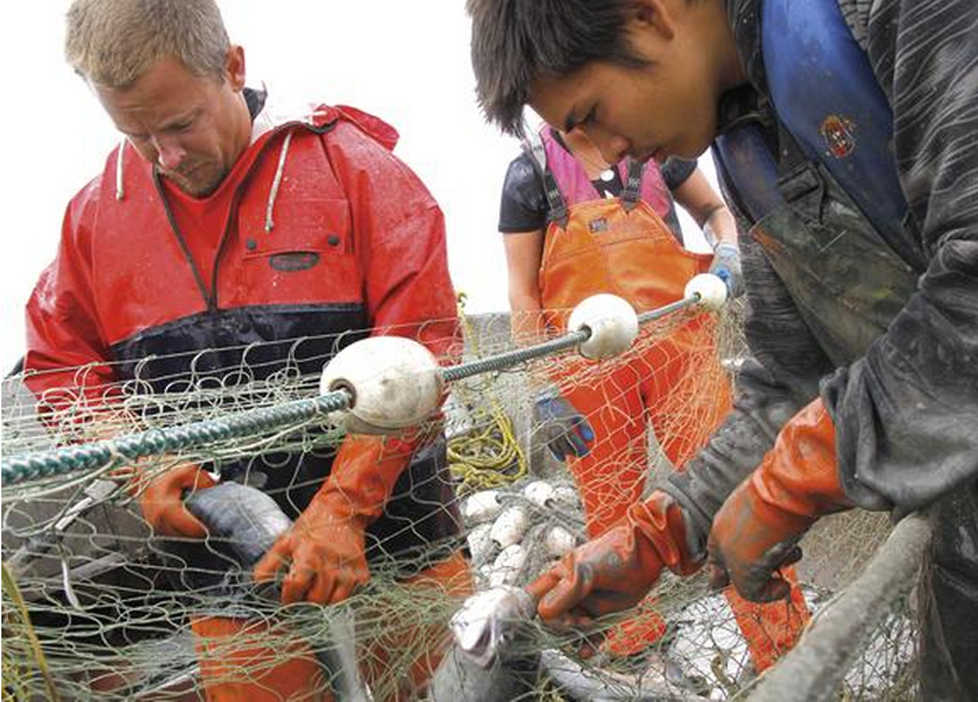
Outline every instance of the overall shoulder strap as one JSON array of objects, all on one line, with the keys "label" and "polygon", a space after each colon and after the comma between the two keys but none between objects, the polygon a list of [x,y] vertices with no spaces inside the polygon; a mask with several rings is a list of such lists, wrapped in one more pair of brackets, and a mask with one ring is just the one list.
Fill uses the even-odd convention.
[{"label": "overall shoulder strap", "polygon": [[626,212],[630,211],[636,206],[640,199],[644,167],[643,163],[634,159],[629,158],[627,162],[627,173],[626,182],[623,189],[621,197],[622,205]]},{"label": "overall shoulder strap", "polygon": [[530,129],[524,121],[522,144],[523,151],[528,154],[541,180],[549,209],[548,220],[558,223],[562,227],[566,227],[569,217],[567,205],[554,177],[547,165],[546,151],[540,134],[535,130]]},{"label": "overall shoulder strap", "polygon": [[892,147],[893,119],[889,102],[879,85],[866,54],[853,37],[836,0],[764,0],[761,12],[761,43],[766,76],[766,88],[780,124],[782,142],[794,141],[807,160],[822,164],[850,196],[879,232],[888,233],[901,228],[907,205],[899,180]]}]

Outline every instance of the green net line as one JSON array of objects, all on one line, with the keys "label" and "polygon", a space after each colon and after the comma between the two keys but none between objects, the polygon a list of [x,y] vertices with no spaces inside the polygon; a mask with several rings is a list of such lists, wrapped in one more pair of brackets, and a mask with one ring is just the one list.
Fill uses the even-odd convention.
[{"label": "green net line", "polygon": [[[75,446],[4,460],[0,474],[4,486],[75,471],[122,465],[140,458],[255,434],[350,407],[352,398],[347,391],[337,390],[314,399],[297,401],[278,406],[183,426],[149,431],[114,438],[91,444]],[[565,334],[555,340],[442,369],[444,380],[449,383],[480,374],[499,370],[575,347],[589,338],[590,332],[586,329]],[[639,317],[640,324],[652,321],[694,305],[699,301],[699,294],[645,313]]]},{"label": "green net line", "polygon": [[53,476],[74,471],[127,465],[136,459],[214,443],[249,435],[254,435],[349,407],[351,399],[347,391],[337,390],[313,399],[296,401],[270,408],[255,410],[232,416],[164,429],[155,429],[94,443],[63,448],[56,451],[37,453],[21,458],[12,458],[4,462],[2,473],[4,486],[13,485],[35,479]]}]

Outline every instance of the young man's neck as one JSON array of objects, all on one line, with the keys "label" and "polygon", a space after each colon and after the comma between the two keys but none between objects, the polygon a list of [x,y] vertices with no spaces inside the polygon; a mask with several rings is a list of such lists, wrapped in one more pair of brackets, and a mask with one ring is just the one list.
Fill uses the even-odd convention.
[{"label": "young man's neck", "polygon": [[712,29],[711,46],[715,47],[716,74],[718,79],[719,95],[747,81],[747,74],[738,51],[735,37],[730,24],[726,0],[708,0],[712,6],[711,10],[716,14],[715,21],[710,23]]}]

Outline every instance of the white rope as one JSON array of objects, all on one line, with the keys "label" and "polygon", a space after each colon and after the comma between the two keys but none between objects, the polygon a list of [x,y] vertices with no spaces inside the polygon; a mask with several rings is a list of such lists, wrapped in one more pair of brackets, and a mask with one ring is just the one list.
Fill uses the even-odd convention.
[{"label": "white rope", "polygon": [[274,227],[273,214],[274,203],[276,199],[283,175],[285,162],[292,136],[294,132],[290,131],[286,135],[282,146],[276,171],[270,193],[266,211],[265,230],[270,233]]}]

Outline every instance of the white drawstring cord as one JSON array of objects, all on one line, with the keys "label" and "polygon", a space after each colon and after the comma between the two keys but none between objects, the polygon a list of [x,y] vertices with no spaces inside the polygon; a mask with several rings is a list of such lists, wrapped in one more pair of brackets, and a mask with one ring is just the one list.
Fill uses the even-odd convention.
[{"label": "white drawstring cord", "polygon": [[285,137],[280,154],[276,171],[270,192],[266,211],[265,230],[270,233],[274,227],[273,214],[273,209],[278,190],[283,176],[284,166],[292,136],[294,132],[290,130]]},{"label": "white drawstring cord", "polygon": [[123,157],[125,148],[128,140],[124,137],[120,143],[117,153],[115,178],[116,182],[116,188],[115,195],[117,200],[123,200],[125,195],[123,183]]}]

